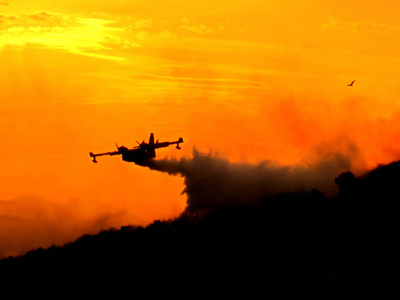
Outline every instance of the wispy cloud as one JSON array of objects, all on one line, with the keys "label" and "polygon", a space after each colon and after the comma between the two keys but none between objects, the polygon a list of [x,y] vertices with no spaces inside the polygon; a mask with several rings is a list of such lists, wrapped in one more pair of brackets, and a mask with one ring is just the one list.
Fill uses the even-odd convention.
[{"label": "wispy cloud", "polygon": [[198,24],[193,24],[187,18],[183,18],[181,28],[197,34],[212,33],[214,30],[208,26],[207,27],[204,23]]},{"label": "wispy cloud", "polygon": [[117,47],[129,47],[131,48],[140,47],[140,45],[124,39],[117,35],[123,30],[112,26],[115,21],[92,18],[75,17],[45,12],[28,15],[10,16],[0,15],[0,48],[6,45],[15,45],[38,44],[59,49],[63,49],[69,52],[106,59],[123,60],[124,58],[114,54],[111,50]]},{"label": "wispy cloud", "polygon": [[331,30],[345,30],[351,32],[381,32],[379,33],[386,32],[392,32],[396,31],[396,32],[400,30],[400,26],[396,26],[382,23],[371,22],[367,21],[347,22],[338,19],[330,15],[327,15],[328,21],[322,25],[322,29]]},{"label": "wispy cloud", "polygon": [[140,77],[149,77],[161,80],[180,81],[189,82],[193,82],[205,84],[233,84],[231,85],[240,84],[244,85],[253,86],[264,87],[266,84],[262,82],[249,80],[230,78],[205,78],[185,77],[167,76],[152,74],[135,74],[131,76]]}]

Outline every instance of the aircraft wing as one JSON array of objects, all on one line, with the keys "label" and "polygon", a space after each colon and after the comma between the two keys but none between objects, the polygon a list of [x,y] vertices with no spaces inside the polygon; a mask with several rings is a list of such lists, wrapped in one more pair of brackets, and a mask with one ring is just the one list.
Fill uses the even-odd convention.
[{"label": "aircraft wing", "polygon": [[180,149],[179,144],[182,143],[183,143],[183,139],[181,138],[180,137],[178,141],[168,142],[157,142],[153,144],[146,144],[140,147],[143,149],[149,150],[154,149],[166,147],[170,146],[168,145],[176,144],[178,149]]},{"label": "aircraft wing", "polygon": [[[123,154],[129,152],[129,153],[138,151],[139,156],[140,155],[144,155],[143,153],[147,151],[153,151],[158,148],[167,147],[170,145],[175,144],[177,149],[181,149],[180,147],[180,143],[184,143],[182,138],[180,138],[176,141],[170,142],[158,142],[154,143],[154,135],[155,134],[151,133],[149,143],[145,143],[144,141],[137,146],[132,148],[133,149],[129,149],[123,146],[120,147],[116,144],[118,150],[116,151],[101,153],[93,154],[95,153],[91,152],[89,154],[93,159],[93,163],[97,163],[96,157],[100,156],[109,155],[111,155],[110,156]],[[151,156],[153,157],[156,155],[153,153],[155,155]]]},{"label": "aircraft wing", "polygon": [[89,153],[90,157],[94,158],[93,159],[93,162],[96,163],[97,163],[96,157],[101,156],[108,155],[112,156],[114,155],[118,155],[122,153],[118,150],[119,151],[115,151],[102,153],[95,154],[91,152]]}]

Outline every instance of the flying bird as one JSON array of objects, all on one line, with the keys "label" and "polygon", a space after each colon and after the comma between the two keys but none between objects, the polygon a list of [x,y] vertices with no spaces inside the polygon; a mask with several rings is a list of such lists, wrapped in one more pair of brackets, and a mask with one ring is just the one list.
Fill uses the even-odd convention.
[{"label": "flying bird", "polygon": [[346,86],[353,86],[353,83],[356,81],[354,80],[349,84]]}]

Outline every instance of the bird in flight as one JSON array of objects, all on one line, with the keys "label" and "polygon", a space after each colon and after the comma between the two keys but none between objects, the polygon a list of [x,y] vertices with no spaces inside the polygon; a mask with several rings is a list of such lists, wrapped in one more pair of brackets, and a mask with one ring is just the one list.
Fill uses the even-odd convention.
[{"label": "bird in flight", "polygon": [[356,81],[354,80],[349,84],[346,86],[353,86],[353,83]]}]

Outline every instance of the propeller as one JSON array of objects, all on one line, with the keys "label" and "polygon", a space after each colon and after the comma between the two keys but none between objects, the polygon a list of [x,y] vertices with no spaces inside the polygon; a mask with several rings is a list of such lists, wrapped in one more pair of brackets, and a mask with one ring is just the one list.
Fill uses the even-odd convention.
[{"label": "propeller", "polygon": [[141,148],[145,143],[144,139],[142,142],[143,143],[139,143],[136,139],[136,141],[139,146],[137,147]]}]

